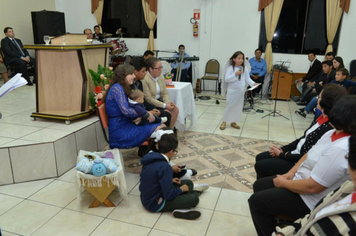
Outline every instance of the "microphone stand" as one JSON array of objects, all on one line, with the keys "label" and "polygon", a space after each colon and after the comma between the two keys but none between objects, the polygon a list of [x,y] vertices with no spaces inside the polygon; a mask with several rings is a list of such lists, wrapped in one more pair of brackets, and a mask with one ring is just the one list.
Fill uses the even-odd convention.
[{"label": "microphone stand", "polygon": [[180,51],[179,54],[179,62],[178,60],[179,66],[179,70],[177,70],[177,74],[176,79],[177,82],[180,82],[181,75],[182,71],[182,67],[184,58],[184,51]]},{"label": "microphone stand", "polygon": [[262,119],[268,116],[273,116],[275,117],[277,113],[280,116],[284,117],[285,119],[289,120],[289,118],[286,118],[288,117],[282,115],[281,113],[276,111],[277,99],[279,85],[280,73],[281,69],[283,66],[285,62],[282,62],[282,63],[279,67],[278,73],[277,84],[275,96],[275,101],[274,110],[268,114],[262,117],[261,119]]}]

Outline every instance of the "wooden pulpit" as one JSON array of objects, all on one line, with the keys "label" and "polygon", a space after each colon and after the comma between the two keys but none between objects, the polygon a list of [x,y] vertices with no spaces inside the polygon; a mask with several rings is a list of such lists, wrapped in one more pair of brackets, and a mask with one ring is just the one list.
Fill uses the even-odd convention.
[{"label": "wooden pulpit", "polygon": [[[35,76],[37,80],[36,87],[36,112],[33,112],[31,116],[34,120],[38,117],[63,120],[68,124],[72,120],[84,117],[89,115],[93,112],[89,108],[89,97],[88,93],[94,91],[94,85],[87,69],[97,70],[98,63],[107,67],[109,63],[109,49],[112,44],[86,44],[86,35],[72,35],[68,34],[52,39],[53,45],[48,45],[40,44],[23,46],[27,49],[34,49],[36,52],[36,67]],[[62,45],[62,37],[65,37],[66,45]],[[72,43],[69,46],[68,42]]]},{"label": "wooden pulpit", "polygon": [[[278,71],[280,70],[275,68],[273,74],[273,81],[272,88],[271,99],[275,99],[290,100],[292,81],[293,74],[288,72],[280,71]],[[277,83],[278,85],[278,94],[277,91]]]}]

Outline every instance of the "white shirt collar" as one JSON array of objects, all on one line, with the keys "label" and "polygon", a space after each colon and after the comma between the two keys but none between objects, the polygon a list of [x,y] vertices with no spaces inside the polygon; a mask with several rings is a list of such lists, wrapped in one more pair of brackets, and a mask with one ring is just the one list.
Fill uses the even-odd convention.
[{"label": "white shirt collar", "polygon": [[158,81],[159,77],[159,76],[155,78],[153,77],[152,76],[148,71],[147,73],[150,77],[152,79],[156,82]]},{"label": "white shirt collar", "polygon": [[311,67],[316,59],[316,57],[314,60],[310,62],[310,67]]},{"label": "white shirt collar", "polygon": [[168,157],[165,155],[161,153],[161,155],[165,158],[168,163],[170,162]]}]

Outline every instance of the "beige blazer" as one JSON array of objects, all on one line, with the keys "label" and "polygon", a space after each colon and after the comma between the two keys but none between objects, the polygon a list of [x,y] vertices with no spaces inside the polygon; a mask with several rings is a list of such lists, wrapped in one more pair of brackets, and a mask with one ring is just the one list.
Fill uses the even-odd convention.
[{"label": "beige blazer", "polygon": [[164,102],[158,101],[160,100],[155,99],[157,92],[156,86],[156,82],[151,78],[149,74],[146,74],[145,78],[142,81],[144,97],[147,102],[159,108],[163,108],[163,104],[165,103],[169,103],[170,101],[168,93],[166,89],[165,79],[164,78],[162,74],[160,76],[158,80],[158,84],[160,88],[161,92],[160,97],[163,101]]}]

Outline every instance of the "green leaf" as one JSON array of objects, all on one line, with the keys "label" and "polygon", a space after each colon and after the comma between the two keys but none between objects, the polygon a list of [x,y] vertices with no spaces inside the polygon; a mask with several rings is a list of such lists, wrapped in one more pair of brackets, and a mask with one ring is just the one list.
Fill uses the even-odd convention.
[{"label": "green leaf", "polygon": [[96,106],[95,97],[93,93],[89,92],[89,101],[91,105],[92,110],[95,110],[96,108]]}]

